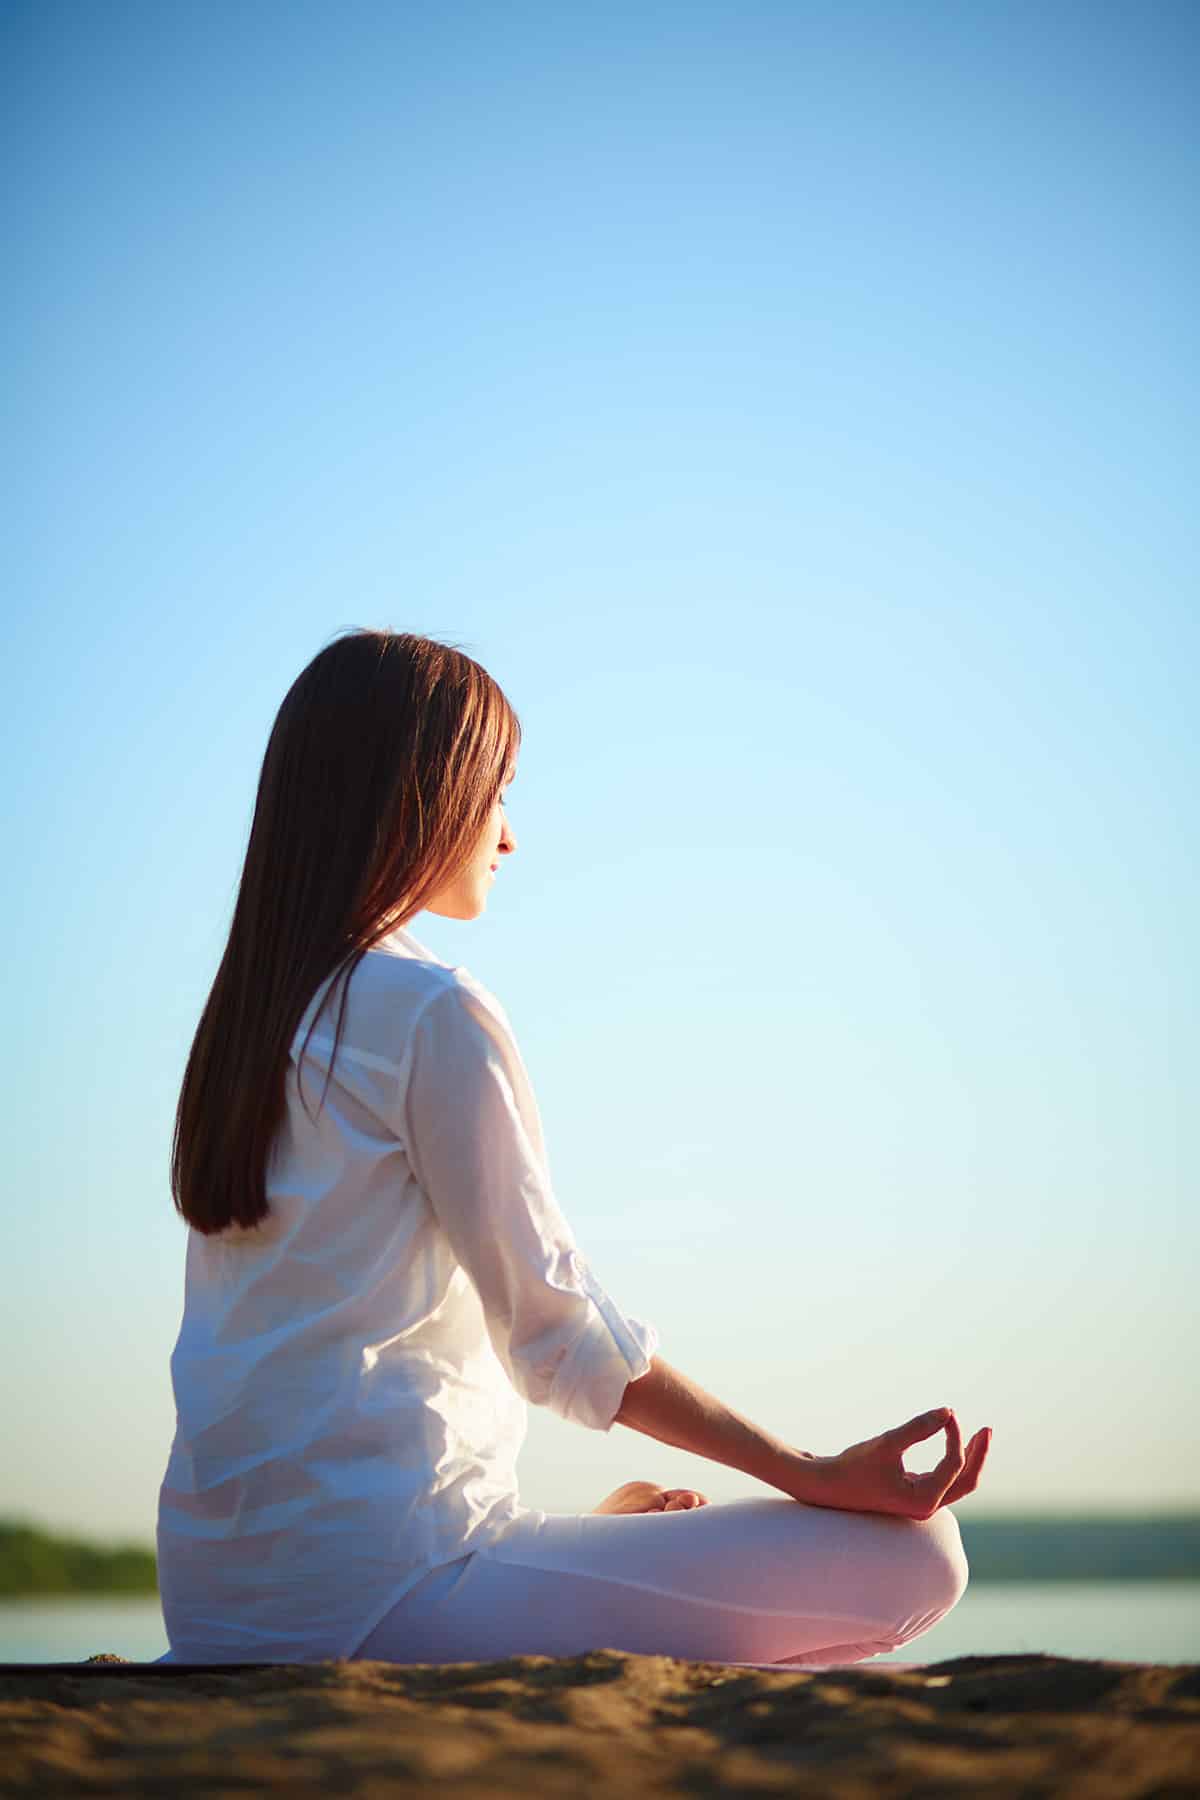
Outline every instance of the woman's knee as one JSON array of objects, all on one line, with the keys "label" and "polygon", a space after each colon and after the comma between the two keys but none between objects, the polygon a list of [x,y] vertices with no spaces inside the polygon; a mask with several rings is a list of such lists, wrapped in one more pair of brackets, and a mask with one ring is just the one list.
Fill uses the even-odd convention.
[{"label": "woman's knee", "polygon": [[928,1520],[911,1522],[913,1528],[910,1546],[909,1563],[913,1586],[911,1611],[924,1614],[949,1612],[961,1597],[967,1586],[969,1571],[957,1519],[949,1508],[943,1507]]}]

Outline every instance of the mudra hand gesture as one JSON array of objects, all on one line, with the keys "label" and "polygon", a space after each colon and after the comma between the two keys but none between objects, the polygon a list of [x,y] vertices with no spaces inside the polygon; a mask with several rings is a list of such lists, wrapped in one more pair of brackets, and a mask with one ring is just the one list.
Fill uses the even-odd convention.
[{"label": "mudra hand gesture", "polygon": [[[991,1428],[984,1427],[973,1434],[964,1451],[959,1424],[952,1408],[940,1407],[829,1457],[803,1456],[792,1496],[807,1503],[836,1509],[870,1511],[923,1520],[974,1491],[991,1443]],[[912,1474],[902,1465],[905,1450],[943,1431],[946,1436],[946,1452],[933,1470]]]}]

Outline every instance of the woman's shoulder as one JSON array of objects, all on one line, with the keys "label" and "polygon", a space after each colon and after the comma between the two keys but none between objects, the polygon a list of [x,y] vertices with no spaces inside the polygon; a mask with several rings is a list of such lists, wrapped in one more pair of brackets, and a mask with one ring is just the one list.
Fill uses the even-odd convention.
[{"label": "woman's shoulder", "polygon": [[[435,1002],[439,1002],[435,1021],[440,1033],[450,1032],[452,1040],[461,1037],[463,1041],[498,1046],[510,1053],[517,1050],[513,1027],[507,1011],[495,993],[465,965],[447,963],[430,952],[407,932],[400,932],[381,945],[380,969],[374,973],[378,981],[401,988],[415,1003],[412,1024]],[[390,960],[392,969],[381,966]]]},{"label": "woman's shoulder", "polygon": [[[341,1041],[350,1052],[400,1066],[417,1023],[431,1006],[446,996],[439,1010],[439,1022],[472,1034],[481,1025],[492,1035],[497,1026],[510,1037],[512,1027],[498,998],[465,966],[446,962],[417,942],[408,932],[396,932],[365,953],[351,974],[343,1017]],[[301,1037],[315,1018],[314,1034],[332,1037],[338,1012],[337,985],[326,985],[302,1020]]]},{"label": "woman's shoulder", "polygon": [[465,1000],[475,996],[498,1009],[500,1005],[479,980],[463,964],[452,964],[439,957],[402,928],[392,933],[365,955],[360,966],[364,986],[383,992],[392,1000],[408,1000],[418,1011],[444,993],[451,992]]}]

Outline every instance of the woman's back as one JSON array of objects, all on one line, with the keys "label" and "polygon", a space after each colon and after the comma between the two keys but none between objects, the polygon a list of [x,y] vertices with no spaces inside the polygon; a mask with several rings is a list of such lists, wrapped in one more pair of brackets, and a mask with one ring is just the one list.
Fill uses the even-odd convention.
[{"label": "woman's back", "polygon": [[179,1660],[235,1655],[251,1659],[346,1656],[410,1582],[439,1560],[492,1537],[518,1512],[515,1459],[525,1432],[525,1407],[496,1358],[477,1293],[413,1173],[405,1139],[403,1102],[416,1022],[447,988],[465,990],[506,1025],[498,1003],[463,970],[450,969],[401,930],[361,960],[351,978],[333,1076],[320,1103],[333,1045],[336,997],[325,1005],[305,1051],[302,1106],[296,1059],[328,984],[316,993],[296,1035],[288,1070],[286,1116],[268,1166],[269,1217],[253,1231],[188,1232],[184,1318],[171,1364],[178,1426],[160,1498],[158,1545],[164,1614]]}]

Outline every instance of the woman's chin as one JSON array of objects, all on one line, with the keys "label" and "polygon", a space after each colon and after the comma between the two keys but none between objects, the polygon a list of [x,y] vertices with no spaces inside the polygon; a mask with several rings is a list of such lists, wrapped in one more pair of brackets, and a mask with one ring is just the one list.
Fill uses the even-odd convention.
[{"label": "woman's chin", "polygon": [[425,910],[437,916],[466,922],[478,918],[486,911],[488,896],[485,892],[470,900],[457,900],[452,902],[427,905]]}]

